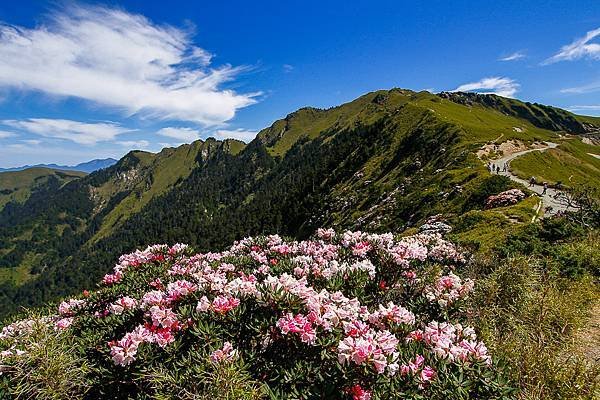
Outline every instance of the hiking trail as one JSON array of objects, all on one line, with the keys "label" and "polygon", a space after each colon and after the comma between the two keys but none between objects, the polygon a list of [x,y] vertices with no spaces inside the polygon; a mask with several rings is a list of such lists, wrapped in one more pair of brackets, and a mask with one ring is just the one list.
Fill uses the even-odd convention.
[{"label": "hiking trail", "polygon": [[[553,188],[548,187],[547,191],[543,195],[543,185],[537,184],[531,187],[529,181],[520,178],[511,172],[510,162],[516,158],[528,153],[536,151],[544,151],[556,148],[558,144],[550,142],[544,142],[548,146],[541,148],[536,148],[519,151],[506,155],[498,159],[490,160],[490,162],[494,168],[500,167],[499,175],[507,176],[510,179],[523,185],[528,189],[536,193],[540,198],[543,204],[543,214],[556,214],[557,212],[566,211],[570,208],[556,199],[557,194],[561,193],[561,191]],[[503,167],[506,163],[507,167],[507,171],[502,171]]]}]

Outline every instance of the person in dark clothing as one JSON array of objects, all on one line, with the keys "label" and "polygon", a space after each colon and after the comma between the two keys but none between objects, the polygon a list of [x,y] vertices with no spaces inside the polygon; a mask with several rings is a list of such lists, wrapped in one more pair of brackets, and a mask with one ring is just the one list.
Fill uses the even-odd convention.
[{"label": "person in dark clothing", "polygon": [[543,182],[543,188],[542,195],[545,195],[547,191],[548,187],[548,186],[547,182]]},{"label": "person in dark clothing", "polygon": [[535,184],[535,177],[532,176],[529,181],[529,187],[533,187]]}]

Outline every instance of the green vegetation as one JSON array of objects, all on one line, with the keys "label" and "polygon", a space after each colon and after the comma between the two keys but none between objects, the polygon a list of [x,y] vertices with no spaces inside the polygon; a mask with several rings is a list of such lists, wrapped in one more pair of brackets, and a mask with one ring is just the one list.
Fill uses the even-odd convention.
[{"label": "green vegetation", "polygon": [[23,203],[31,196],[32,192],[45,192],[59,189],[64,184],[72,180],[85,176],[86,174],[82,172],[72,171],[61,171],[44,168],[30,168],[25,170],[12,172],[0,172],[0,211],[8,202],[14,202],[19,204]]},{"label": "green vegetation", "polygon": [[[89,381],[86,375],[89,370],[83,353],[73,348],[72,343],[52,327],[40,321],[40,314],[29,313],[28,318],[39,321],[33,324],[31,334],[25,340],[24,346],[28,348],[27,356],[20,359],[0,376],[0,398],[5,399],[16,398],[55,399],[78,398],[85,392]],[[19,377],[8,386],[6,380],[6,373]]]},{"label": "green vegetation", "polygon": [[[0,213],[0,299],[4,306],[0,314],[8,314],[22,304],[34,305],[94,284],[118,255],[150,242],[187,242],[203,250],[219,249],[242,236],[276,232],[302,238],[321,226],[401,232],[435,214],[443,214],[456,225],[455,238],[475,248],[488,248],[495,239],[533,218],[535,199],[505,209],[483,210],[483,203],[488,196],[516,186],[512,181],[491,177],[474,152],[487,142],[517,139],[526,142],[543,139],[558,140],[558,131],[545,129],[584,129],[580,120],[568,113],[494,96],[442,95],[394,89],[370,93],[344,105],[325,110],[304,107],[262,131],[250,145],[230,140],[222,142],[211,139],[164,150],[160,153],[132,152],[111,167],[70,182],[49,195],[29,197],[22,206],[13,202]],[[591,163],[584,144],[577,141],[579,147],[571,151],[576,158]],[[579,167],[572,162],[568,167],[575,175]]]},{"label": "green vegetation", "polygon": [[584,329],[590,317],[590,310],[600,302],[600,290],[598,284],[600,273],[600,234],[598,230],[586,230],[565,218],[545,219],[542,223],[522,226],[502,240],[496,242],[492,252],[480,253],[470,267],[470,274],[479,278],[478,296],[474,299],[474,322],[495,353],[511,364],[512,379],[522,390],[521,399],[594,399],[600,389],[600,364],[587,354],[593,354],[598,343],[585,343],[578,340],[578,332]]},{"label": "green vegetation", "polygon": [[[519,186],[505,177],[490,175],[475,152],[487,143],[516,139],[527,144],[540,139],[560,143],[557,149],[526,154],[510,163],[515,174],[576,188],[581,183],[600,187],[600,161],[589,154],[598,154],[598,146],[584,143],[579,135],[589,135],[600,126],[599,118],[578,116],[555,108],[492,96],[456,93],[436,95],[397,89],[369,93],[351,102],[326,110],[302,108],[260,132],[257,139],[246,145],[238,141],[209,139],[155,153],[131,152],[113,166],[84,177],[54,171],[29,178],[29,183],[13,193],[15,179],[7,184],[11,191],[0,196],[13,196],[0,213],[0,318],[11,318],[23,305],[36,307],[93,286],[114,264],[119,255],[153,243],[189,243],[200,251],[220,251],[241,237],[277,233],[303,240],[320,227],[412,234],[427,218],[438,214],[454,228],[448,236],[474,255],[461,272],[479,281],[478,292],[469,305],[470,319],[502,363],[509,364],[508,378],[520,391],[520,399],[592,399],[597,386],[598,367],[585,358],[586,348],[575,340],[585,326],[592,305],[600,303],[598,288],[600,244],[596,213],[580,218],[575,215],[533,222],[539,203],[538,197],[529,197],[514,206],[483,209],[488,196]],[[249,374],[248,366],[194,369],[195,358],[188,358],[177,369],[154,366],[136,375],[144,384],[185,397],[196,390],[195,381],[211,382],[212,393],[202,389],[203,398],[266,398],[264,382]],[[83,382],[70,376],[81,353],[63,355],[69,371],[49,365],[46,371],[56,375],[59,391],[79,390]],[[40,398],[54,396],[41,390],[48,375],[42,375],[27,390]],[[67,344],[49,335],[50,348],[60,352]],[[29,360],[46,366],[40,353]]]},{"label": "green vegetation", "polygon": [[579,137],[570,137],[562,140],[557,148],[541,152],[532,152],[517,158],[511,162],[511,170],[518,176],[524,179],[528,179],[533,175],[539,183],[544,181],[554,184],[560,182],[565,186],[574,186],[586,184],[600,188],[600,159],[589,154],[600,154],[600,146],[585,144]]}]

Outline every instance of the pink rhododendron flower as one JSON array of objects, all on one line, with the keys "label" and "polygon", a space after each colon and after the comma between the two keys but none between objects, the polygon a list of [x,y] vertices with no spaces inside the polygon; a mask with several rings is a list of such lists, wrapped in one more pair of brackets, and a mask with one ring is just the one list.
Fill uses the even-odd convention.
[{"label": "pink rhododendron flower", "polygon": [[429,366],[425,366],[421,371],[420,377],[423,382],[428,382],[434,379],[436,375],[436,371],[432,368]]},{"label": "pink rhododendron flower", "polygon": [[66,317],[74,315],[77,310],[82,307],[86,304],[86,300],[69,299],[71,300],[61,302],[58,309],[60,315]]},{"label": "pink rhododendron flower", "polygon": [[361,386],[357,384],[350,388],[349,391],[352,396],[352,400],[371,400],[371,395],[372,395],[371,391],[366,390],[361,387]]},{"label": "pink rhododendron flower", "polygon": [[74,318],[72,317],[68,317],[58,320],[55,324],[55,326],[57,330],[64,330],[70,327],[73,322],[74,322]]},{"label": "pink rhododendron flower", "polygon": [[460,277],[459,277],[451,272],[447,275],[439,277],[434,286],[428,286],[425,290],[425,297],[431,302],[437,302],[440,307],[445,308],[460,299],[466,298],[473,289],[474,285],[473,280],[467,279],[463,282]]},{"label": "pink rhododendron flower", "polygon": [[308,318],[300,314],[299,314],[294,317],[292,313],[288,313],[277,321],[277,326],[285,336],[289,333],[295,333],[300,335],[301,341],[309,344],[313,344],[316,338],[316,334],[313,326],[311,322]]},{"label": "pink rhododendron flower", "polygon": [[225,342],[222,348],[211,353],[210,358],[212,362],[217,363],[227,361],[231,361],[237,357],[237,350],[234,349],[230,342]]},{"label": "pink rhododendron flower", "polygon": [[240,305],[240,300],[236,298],[228,296],[217,296],[213,301],[211,307],[213,311],[217,313],[224,314],[235,308]]},{"label": "pink rhododendron flower", "polygon": [[176,314],[169,308],[162,308],[159,306],[152,306],[149,311],[153,326],[160,327],[169,329],[178,322]]},{"label": "pink rhododendron flower", "polygon": [[128,296],[124,296],[113,303],[109,307],[110,313],[117,315],[121,315],[124,311],[132,309],[137,307],[137,300],[134,299]]}]

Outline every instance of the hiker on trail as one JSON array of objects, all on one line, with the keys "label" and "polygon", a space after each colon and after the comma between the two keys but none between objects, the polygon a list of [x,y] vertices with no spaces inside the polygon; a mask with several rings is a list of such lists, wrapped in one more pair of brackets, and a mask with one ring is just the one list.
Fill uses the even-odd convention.
[{"label": "hiker on trail", "polygon": [[535,184],[535,177],[532,176],[529,181],[529,187],[533,187]]},{"label": "hiker on trail", "polygon": [[503,168],[502,172],[503,170],[503,172],[507,172],[507,163],[504,163]]},{"label": "hiker on trail", "polygon": [[492,173],[493,173],[493,168],[494,168],[492,163],[490,162],[488,162],[488,171]]},{"label": "hiker on trail", "polygon": [[543,188],[542,195],[545,195],[547,191],[548,187],[548,183],[547,182],[543,182]]}]

